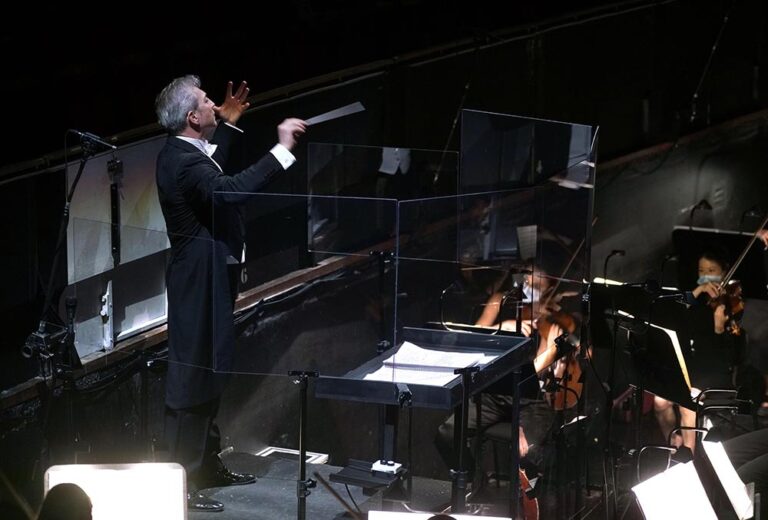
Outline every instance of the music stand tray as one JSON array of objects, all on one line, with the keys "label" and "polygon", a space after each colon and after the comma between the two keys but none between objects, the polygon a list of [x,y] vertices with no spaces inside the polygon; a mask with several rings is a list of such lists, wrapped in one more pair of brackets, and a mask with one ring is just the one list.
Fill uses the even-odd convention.
[{"label": "music stand tray", "polygon": [[[473,379],[472,393],[482,390],[513,370],[532,360],[536,346],[529,338],[505,335],[480,334],[457,331],[450,331],[403,327],[404,340],[427,349],[459,353],[480,353],[497,356],[492,361],[480,367]],[[401,345],[375,357],[341,377],[328,377],[321,374],[314,386],[316,397],[392,405],[398,405],[403,382],[396,379],[397,372],[393,371],[393,381],[382,381],[366,380],[365,376],[381,368],[386,360],[396,353]],[[451,410],[462,401],[461,375],[456,375],[448,383],[438,386],[408,382],[411,395],[411,406]]]}]

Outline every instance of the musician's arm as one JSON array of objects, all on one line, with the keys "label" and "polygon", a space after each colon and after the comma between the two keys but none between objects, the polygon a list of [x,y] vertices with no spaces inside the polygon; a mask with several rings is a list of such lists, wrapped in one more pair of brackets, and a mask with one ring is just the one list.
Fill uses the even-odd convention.
[{"label": "musician's arm", "polygon": [[475,324],[479,326],[490,327],[494,325],[500,312],[500,308],[503,298],[503,294],[496,291],[487,301],[480,317]]},{"label": "musician's arm", "polygon": [[718,305],[714,312],[714,330],[715,334],[722,335],[725,331],[726,326],[728,319],[728,317],[725,312],[725,305],[721,304],[722,305]]},{"label": "musician's arm", "polygon": [[540,345],[536,356],[533,362],[536,373],[539,374],[557,360],[557,347],[555,339],[562,335],[563,331],[561,327],[555,324],[554,324],[549,328],[549,332]]},{"label": "musician's arm", "polygon": [[761,229],[761,230],[757,232],[758,237],[763,243],[766,248],[768,248],[768,229]]}]

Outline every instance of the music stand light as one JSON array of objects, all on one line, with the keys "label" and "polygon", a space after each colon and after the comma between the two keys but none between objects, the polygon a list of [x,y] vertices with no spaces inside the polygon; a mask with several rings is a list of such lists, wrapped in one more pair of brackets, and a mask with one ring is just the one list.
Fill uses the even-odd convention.
[{"label": "music stand light", "polygon": [[634,486],[632,490],[646,520],[659,520],[673,518],[694,518],[698,520],[717,520],[718,518],[709,500],[692,462],[679,464]]},{"label": "music stand light", "polygon": [[679,464],[642,482],[632,488],[646,520],[674,518],[718,519],[713,504],[717,504],[718,510],[722,513],[724,508],[728,510],[728,518],[748,519],[753,517],[754,510],[753,491],[741,481],[720,442],[702,441],[703,455],[686,464]]},{"label": "music stand light", "polygon": [[46,471],[44,481],[44,491],[46,495],[53,486],[63,483],[73,483],[82,488],[92,501],[92,520],[134,520],[140,518],[144,520],[186,520],[186,475],[183,467],[175,463],[139,463],[135,464],[103,464],[97,465],[75,464],[52,466]]}]

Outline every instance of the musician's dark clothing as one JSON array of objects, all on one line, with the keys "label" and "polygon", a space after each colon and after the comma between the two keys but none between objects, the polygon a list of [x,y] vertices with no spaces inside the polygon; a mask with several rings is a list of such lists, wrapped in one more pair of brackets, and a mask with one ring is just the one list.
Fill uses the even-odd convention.
[{"label": "musician's dark clothing", "polygon": [[214,195],[214,192],[255,192],[283,167],[271,152],[237,175],[224,175],[218,166],[225,168],[231,142],[241,132],[225,124],[219,124],[212,140],[218,147],[211,158],[193,144],[174,136],[169,138],[157,158],[156,175],[159,197],[171,245],[171,257],[166,276],[168,303],[168,336],[169,362],[166,383],[166,434],[173,459],[183,464],[192,480],[199,471],[214,471],[219,459],[211,456],[219,451],[218,434],[215,417],[227,372],[231,370],[235,339],[234,334],[233,311],[237,291],[236,262],[242,258],[243,228],[237,204],[243,197]]},{"label": "musician's dark clothing", "polygon": [[714,333],[714,312],[708,305],[692,305],[687,314],[691,343],[686,360],[691,380],[693,386],[702,390],[709,388],[730,388],[734,386],[733,375],[733,369],[738,364],[740,357],[741,343],[740,338],[726,331],[720,334]]},{"label": "musician's dark clothing", "polygon": [[[544,448],[552,436],[551,428],[554,424],[555,412],[547,402],[542,399],[521,398],[519,424],[523,427],[526,438],[530,448],[526,458],[533,464],[537,466],[542,464],[544,456]],[[513,397],[508,395],[485,393],[480,395],[481,401],[481,412],[480,423],[483,430],[501,422],[510,422],[512,418]],[[435,440],[436,446],[443,460],[450,469],[458,469],[458,430],[454,436],[455,423],[458,414],[453,414],[439,427]],[[468,414],[468,435],[475,437],[478,425],[477,416],[477,406],[471,402]],[[476,463],[471,449],[464,449],[465,467],[472,474]],[[533,378],[536,383],[539,379]]]}]

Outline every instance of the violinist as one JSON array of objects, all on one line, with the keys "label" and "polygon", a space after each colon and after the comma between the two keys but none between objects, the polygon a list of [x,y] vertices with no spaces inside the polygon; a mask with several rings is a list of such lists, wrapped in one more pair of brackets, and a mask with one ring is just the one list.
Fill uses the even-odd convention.
[{"label": "violinist", "polygon": [[[738,332],[737,316],[731,315],[725,301],[721,299],[724,295],[720,284],[730,267],[722,250],[713,248],[702,252],[697,261],[698,275],[697,286],[686,295],[691,342],[690,349],[686,354],[686,362],[691,380],[691,395],[694,401],[701,391],[711,388],[735,388],[734,369],[741,359],[743,338]],[[656,396],[654,400],[654,410],[662,433],[666,439],[677,423],[677,413],[679,413],[681,426],[690,427],[695,426],[696,412],[683,407],[678,407],[669,400]],[[695,432],[683,430],[682,437],[674,439],[674,444],[678,445],[682,444],[692,450],[695,443]]]},{"label": "violinist", "polygon": [[[547,430],[553,419],[554,413],[548,404],[542,400],[521,399],[520,420],[519,454],[522,460],[528,457],[536,466],[542,461],[543,453],[538,448],[544,444],[547,434]],[[539,316],[532,316],[529,314],[521,320],[521,333],[530,338],[535,332],[540,339],[533,367],[538,375],[555,362],[558,348],[556,341],[565,331],[558,323],[547,323],[545,334],[538,330]],[[486,327],[498,327],[500,323],[503,330],[516,331],[517,322],[506,314],[507,309],[503,305],[506,293],[501,287],[497,286],[486,302],[476,325]],[[481,397],[481,423],[483,427],[510,420],[513,407],[513,395],[490,394],[484,393]],[[529,268],[524,275],[522,284],[523,302],[538,311],[540,302],[550,294],[552,287],[549,277],[538,270],[535,276]],[[454,415],[439,427],[436,442],[438,450],[449,467],[455,467],[455,454],[453,448]],[[476,407],[470,407],[468,419],[468,428],[475,429],[477,424]],[[471,454],[465,452],[470,467],[473,467]],[[535,449],[529,452],[529,446],[535,446]]]},{"label": "violinist", "polygon": [[[536,355],[533,362],[536,373],[540,374],[556,360],[556,348],[548,341],[550,325],[558,325],[559,335],[565,332],[573,333],[575,326],[571,317],[560,312],[559,301],[563,297],[571,294],[567,292],[560,292],[556,297],[552,295],[554,289],[549,276],[541,271],[534,272],[529,268],[524,274],[522,289],[522,303],[526,305],[520,324],[520,332],[527,337],[533,336],[534,332],[538,332],[539,343]],[[502,307],[508,292],[500,290],[493,292],[484,305],[482,313],[475,324],[479,326],[495,328],[500,326],[503,331],[517,331],[517,320],[506,315],[506,309]]]}]

